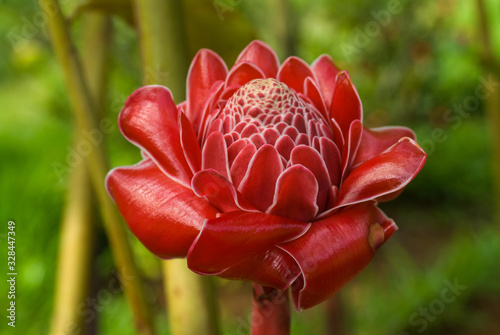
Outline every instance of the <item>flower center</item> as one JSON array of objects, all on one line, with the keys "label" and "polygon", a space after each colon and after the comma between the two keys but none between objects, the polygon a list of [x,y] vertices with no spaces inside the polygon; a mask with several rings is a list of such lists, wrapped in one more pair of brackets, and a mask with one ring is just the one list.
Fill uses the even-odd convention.
[{"label": "flower center", "polygon": [[[222,122],[221,132],[226,136],[231,136],[234,141],[241,139],[247,139],[255,145],[257,149],[264,144],[276,145],[277,141],[289,143],[286,145],[276,146],[281,155],[288,161],[290,150],[297,145],[313,146],[314,138],[324,136],[332,138],[331,130],[325,123],[319,112],[313,107],[307,103],[285,84],[274,79],[256,79],[241,87],[227,102],[224,108],[218,117]],[[283,137],[289,138],[283,141]]]}]

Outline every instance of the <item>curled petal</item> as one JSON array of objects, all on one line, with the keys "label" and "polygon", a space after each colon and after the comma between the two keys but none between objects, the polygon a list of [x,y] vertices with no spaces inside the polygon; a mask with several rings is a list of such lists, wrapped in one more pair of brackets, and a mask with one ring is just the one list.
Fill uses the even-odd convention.
[{"label": "curled petal", "polygon": [[426,154],[418,144],[413,140],[409,138],[403,138],[394,145],[379,155],[363,163],[353,170],[341,186],[336,207],[340,207],[354,204],[374,199],[384,198],[384,200],[389,200],[388,195],[392,194],[397,195],[418,173],[424,165],[426,158]]},{"label": "curled petal", "polygon": [[227,74],[227,69],[226,65],[219,55],[212,51],[207,49],[201,49],[196,55],[191,64],[188,75],[187,84],[187,115],[193,125],[194,129],[199,129],[205,105],[210,96],[209,94],[212,87],[219,80],[225,81]]},{"label": "curled petal", "polygon": [[287,85],[298,93],[304,93],[304,83],[307,77],[315,78],[313,73],[307,64],[302,59],[293,56],[286,59],[281,66],[279,70],[277,79]]},{"label": "curled petal", "polygon": [[263,79],[266,77],[259,68],[251,63],[247,62],[240,62],[233,67],[230,71],[227,77],[226,82],[226,87],[238,86],[242,86],[252,80],[257,79]]},{"label": "curled petal", "polygon": [[369,264],[373,257],[375,252],[397,229],[395,223],[389,219],[375,206],[374,202],[365,202],[365,203],[346,208],[324,220],[314,222],[308,232],[301,237],[288,243],[279,245],[279,247],[286,251],[294,258],[301,269],[302,275],[292,286],[292,294],[294,303],[297,310],[309,308],[322,302],[334,294]]},{"label": "curled petal", "polygon": [[341,156],[338,148],[334,142],[327,138],[323,137],[319,140],[320,144],[320,153],[323,158],[327,168],[330,178],[332,185],[339,185],[341,177]]},{"label": "curled petal", "polygon": [[266,78],[276,78],[279,66],[279,62],[277,57],[274,51],[266,44],[260,41],[253,41],[241,52],[237,59],[236,64],[246,61],[255,64],[264,74]]},{"label": "curled petal", "polygon": [[203,197],[222,212],[228,212],[237,210],[256,211],[255,207],[238,192],[230,182],[216,171],[211,169],[198,172],[192,179],[192,188],[196,195]]},{"label": "curled petal", "polygon": [[311,67],[317,78],[321,89],[322,94],[327,108],[329,111],[332,103],[333,94],[335,86],[335,79],[339,71],[330,56],[326,55],[322,55],[314,61]]},{"label": "curled petal", "polygon": [[127,100],[124,107],[119,116],[119,126],[122,132],[127,139],[145,151],[149,157],[151,157],[164,172],[174,180],[188,187],[193,174],[185,156],[181,143],[179,124],[179,111],[172,100],[172,96],[169,90],[162,86],[146,86],[135,91]]},{"label": "curled petal", "polygon": [[251,161],[246,174],[238,188],[245,197],[259,210],[264,211],[272,204],[275,190],[276,181],[283,170],[283,166],[279,154],[273,146],[265,144],[257,151]]},{"label": "curled petal", "polygon": [[411,129],[404,127],[383,127],[374,129],[364,128],[359,148],[352,166],[356,166],[376,156],[398,142],[398,140],[404,137],[408,137],[414,140],[416,138],[415,134]]},{"label": "curled petal", "polygon": [[349,75],[344,70],[337,75],[330,113],[331,118],[335,119],[341,129],[344,139],[347,140],[351,123],[355,120],[358,120],[362,122],[362,104],[356,89],[350,79]]},{"label": "curled petal", "polygon": [[151,160],[146,160],[134,166],[116,168],[109,173],[105,182],[109,193],[114,200],[121,214],[134,234],[151,252],[162,258],[185,257],[192,243],[199,233],[206,218],[215,218],[218,211],[203,199],[197,196],[189,189],[177,183],[164,174]]},{"label": "curled petal", "polygon": [[273,203],[267,212],[271,214],[285,217],[304,222],[309,222],[315,216],[318,211],[318,207],[316,203],[316,199],[318,194],[318,183],[313,173],[302,165],[295,165],[285,170],[278,179],[276,185],[276,190]]},{"label": "curled petal", "polygon": [[249,258],[254,257],[267,250],[276,244],[295,239],[305,233],[310,225],[289,219],[258,212],[253,213],[241,211],[234,211],[223,215],[215,219],[210,219],[206,221],[200,233],[189,250],[187,259],[189,268],[197,273],[207,275],[220,273],[236,265]]},{"label": "curled petal", "polygon": [[255,256],[251,257],[217,275],[220,277],[235,280],[243,280],[255,282],[261,285],[277,288],[284,291],[297,279],[301,272],[297,264],[289,254],[276,247],[271,248]]}]

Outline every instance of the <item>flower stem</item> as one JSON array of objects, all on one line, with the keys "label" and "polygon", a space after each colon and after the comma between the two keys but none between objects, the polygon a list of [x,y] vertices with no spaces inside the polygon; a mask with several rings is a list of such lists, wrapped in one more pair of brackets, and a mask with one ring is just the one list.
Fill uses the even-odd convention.
[{"label": "flower stem", "polygon": [[[139,334],[154,334],[154,328],[148,310],[144,293],[142,289],[139,275],[128,240],[126,231],[117,209],[104,188],[104,179],[109,170],[103,148],[95,144],[87,155],[86,159],[93,186],[94,192],[96,193],[104,224],[116,265],[121,278],[126,278],[122,282],[123,288],[134,318],[135,324]],[[71,40],[67,21],[63,15],[58,0],[39,0],[40,5],[46,16],[48,27],[50,33],[55,54],[64,73],[71,104],[75,113],[77,123],[80,131],[90,133],[102,130],[93,112],[96,108],[83,74],[83,70],[75,48]]]},{"label": "flower stem", "polygon": [[276,289],[259,285],[254,283],[253,286],[253,292],[251,324],[251,335],[290,335],[290,305],[288,295],[288,291],[283,292]]}]

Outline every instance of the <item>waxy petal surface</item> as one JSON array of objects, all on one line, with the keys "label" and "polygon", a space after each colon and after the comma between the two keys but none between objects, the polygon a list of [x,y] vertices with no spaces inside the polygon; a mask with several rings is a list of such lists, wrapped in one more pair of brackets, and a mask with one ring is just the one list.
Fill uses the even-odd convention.
[{"label": "waxy petal surface", "polygon": [[124,107],[119,116],[119,126],[122,133],[128,140],[147,152],[148,156],[152,158],[165,173],[176,181],[188,187],[193,174],[184,154],[180,139],[180,132],[178,124],[179,112],[172,99],[172,95],[168,89],[162,86],[146,86],[135,91],[127,100]]},{"label": "waxy petal surface", "polygon": [[286,59],[281,66],[279,70],[277,79],[287,85],[298,93],[304,93],[304,83],[307,77],[315,78],[313,73],[307,64],[302,59],[293,56]]},{"label": "waxy petal surface", "polygon": [[195,194],[201,197],[205,197],[205,199],[222,212],[229,212],[239,210],[256,211],[255,207],[238,192],[230,182],[216,171],[211,169],[198,172],[192,179],[192,187]]},{"label": "waxy petal surface", "polygon": [[258,212],[252,213],[241,211],[234,211],[206,221],[201,232],[191,247],[188,254],[188,265],[190,269],[200,274],[218,274],[234,266],[251,257],[256,256],[277,244],[297,238],[306,232],[310,225],[290,219]]},{"label": "waxy petal surface", "polygon": [[253,41],[241,52],[237,59],[236,64],[246,61],[255,64],[264,74],[266,78],[276,78],[277,73],[279,68],[279,62],[277,57],[273,49],[266,44],[260,41]]},{"label": "waxy petal surface", "polygon": [[238,189],[255,207],[261,211],[265,212],[270,205],[272,204],[274,195],[276,182],[279,176],[282,172],[283,168],[279,154],[273,146],[266,144],[257,151],[251,161],[247,172]]},{"label": "waxy petal surface", "polygon": [[296,165],[289,168],[282,173],[278,179],[276,185],[276,191],[274,197],[274,202],[268,210],[268,213],[304,222],[309,222],[315,216],[318,211],[318,207],[316,203],[316,199],[318,194],[318,183],[313,173],[302,165]]},{"label": "waxy petal surface", "polygon": [[205,200],[195,195],[192,190],[177,183],[164,174],[150,159],[133,166],[116,168],[109,173],[106,181],[106,185],[109,193],[113,198],[123,217],[134,234],[150,251],[159,257],[164,258],[185,257],[192,243],[197,236],[202,227],[204,220],[208,218],[215,218],[218,211]]},{"label": "waxy petal surface", "polygon": [[362,104],[356,89],[350,79],[349,75],[344,70],[337,75],[330,113],[330,116],[336,120],[342,132],[344,140],[347,141],[350,125],[354,120],[358,120],[362,121]]},{"label": "waxy petal surface", "polygon": [[301,273],[299,267],[293,258],[287,253],[276,247],[271,248],[255,256],[250,257],[236,265],[217,275],[223,278],[235,280],[245,280],[255,282],[262,285],[276,288],[284,291],[294,282]]},{"label": "waxy petal surface", "polygon": [[403,188],[415,177],[424,165],[426,158],[426,154],[418,144],[413,140],[409,138],[403,138],[394,145],[379,155],[363,163],[353,170],[343,183],[339,193],[338,200],[336,207],[346,206],[382,197],[388,201],[387,195],[400,191]]},{"label": "waxy petal surface", "polygon": [[370,129],[365,127],[363,133],[357,154],[353,163],[354,167],[374,157],[387,149],[396,143],[403,137],[408,137],[414,140],[416,138],[415,134],[411,129],[404,127],[388,127],[374,128]]},{"label": "waxy petal surface", "polygon": [[223,82],[228,74],[226,65],[220,56],[211,50],[205,49],[201,49],[196,55],[191,64],[188,75],[187,88],[187,115],[193,125],[194,129],[198,130],[202,118],[205,105],[210,97],[209,93],[212,87],[216,82],[222,80]]},{"label": "waxy petal surface", "polygon": [[398,228],[393,221],[388,219],[376,206],[374,202],[366,202],[345,209],[323,220],[314,222],[308,232],[301,237],[288,243],[279,246],[294,258],[301,269],[302,275],[297,282],[292,285],[292,293],[294,304],[298,311],[309,308],[322,302],[334,294],[369,264],[375,252]]},{"label": "waxy petal surface", "polygon": [[316,59],[311,66],[312,70],[315,74],[318,80],[325,103],[328,110],[330,110],[332,102],[333,94],[335,86],[335,79],[339,71],[330,56],[326,55],[323,55]]}]

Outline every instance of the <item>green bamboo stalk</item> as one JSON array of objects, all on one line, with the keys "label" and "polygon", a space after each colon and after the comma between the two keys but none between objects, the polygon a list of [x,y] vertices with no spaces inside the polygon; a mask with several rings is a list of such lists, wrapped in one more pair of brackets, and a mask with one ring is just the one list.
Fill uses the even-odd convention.
[{"label": "green bamboo stalk", "polygon": [[[133,315],[136,328],[140,334],[154,334],[153,324],[148,311],[145,297],[141,285],[139,275],[128,240],[127,234],[116,207],[108,195],[103,184],[108,168],[103,150],[100,146],[93,146],[86,160],[103,219],[104,224],[118,271],[122,279],[122,284]],[[96,110],[95,103],[91,97],[76,50],[71,40],[67,24],[57,0],[39,0],[39,4],[46,15],[47,22],[55,54],[63,70],[71,104],[75,113],[77,123],[81,132],[85,131],[89,133],[99,131],[98,122],[92,112]]]},{"label": "green bamboo stalk", "polygon": [[[67,197],[67,201],[61,225],[61,233],[58,256],[57,275],[55,288],[54,307],[50,333],[55,334],[74,332],[86,328],[83,322],[83,316],[79,311],[79,306],[84,300],[89,291],[89,281],[94,238],[96,228],[93,222],[94,214],[92,203],[92,190],[89,176],[85,165],[77,165],[72,172]],[[110,19],[103,14],[95,13],[90,13],[85,16],[84,50],[92,50],[94,53],[93,57],[84,57],[84,64],[87,81],[92,89],[93,98],[97,102],[98,112],[102,112],[104,106],[105,90],[105,67],[109,42],[111,23]],[[75,143],[86,140],[75,126]]]},{"label": "green bamboo stalk", "polygon": [[[138,27],[144,78],[144,84],[159,84],[167,86],[172,92],[174,98],[177,103],[185,99],[185,85],[188,66],[188,56],[184,24],[183,19],[182,1],[172,0],[165,1],[147,0],[134,0],[137,27]],[[208,277],[202,277],[191,272],[187,267],[185,260],[162,261],[164,286],[168,308],[168,318],[172,335],[182,335],[199,334],[216,335],[220,333],[218,319],[216,301],[214,295],[214,286],[213,279]]]}]

